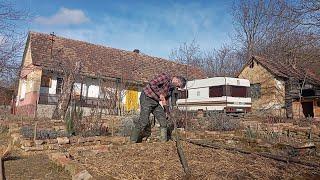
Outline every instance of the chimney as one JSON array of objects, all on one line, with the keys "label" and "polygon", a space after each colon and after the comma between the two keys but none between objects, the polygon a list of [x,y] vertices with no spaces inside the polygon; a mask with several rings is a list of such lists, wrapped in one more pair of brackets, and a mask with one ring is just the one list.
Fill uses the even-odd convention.
[{"label": "chimney", "polygon": [[140,50],[139,49],[135,49],[132,51],[138,54],[140,53]]}]

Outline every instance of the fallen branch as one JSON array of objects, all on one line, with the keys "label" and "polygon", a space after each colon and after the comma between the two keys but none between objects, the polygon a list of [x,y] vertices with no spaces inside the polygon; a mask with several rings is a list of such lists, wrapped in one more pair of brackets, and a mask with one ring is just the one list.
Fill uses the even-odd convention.
[{"label": "fallen branch", "polygon": [[222,145],[207,143],[198,142],[191,140],[184,140],[189,143],[204,147],[216,149],[222,149],[227,150],[233,152],[239,152],[239,153],[255,155],[271,159],[283,162],[290,163],[294,163],[307,166],[316,168],[320,168],[320,165],[310,162],[301,160],[287,156],[280,156],[269,153],[261,152],[260,153],[247,151],[242,149],[231,147],[224,146]]},{"label": "fallen branch", "polygon": [[172,120],[174,125],[175,139],[176,144],[177,152],[178,153],[180,162],[183,168],[186,175],[185,175],[184,179],[190,179],[191,177],[191,172],[189,167],[185,156],[183,150],[182,146],[180,142],[179,132],[178,134],[177,129],[177,124],[175,119],[169,114],[168,114],[170,119]]}]

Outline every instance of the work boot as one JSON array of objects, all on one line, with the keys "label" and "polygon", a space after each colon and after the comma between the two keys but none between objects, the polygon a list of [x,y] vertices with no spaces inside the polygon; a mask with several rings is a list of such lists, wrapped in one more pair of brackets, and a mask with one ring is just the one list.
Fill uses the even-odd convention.
[{"label": "work boot", "polygon": [[130,141],[134,143],[140,143],[142,141],[141,132],[140,130],[134,127],[131,132]]},{"label": "work boot", "polygon": [[160,141],[163,142],[167,142],[168,140],[167,128],[160,127]]}]

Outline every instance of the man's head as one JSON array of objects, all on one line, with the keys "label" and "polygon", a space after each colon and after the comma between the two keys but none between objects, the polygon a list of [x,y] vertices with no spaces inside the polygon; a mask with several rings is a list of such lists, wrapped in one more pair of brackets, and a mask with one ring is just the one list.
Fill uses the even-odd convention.
[{"label": "man's head", "polygon": [[174,76],[172,79],[172,83],[175,87],[180,88],[181,88],[181,89],[185,87],[186,83],[186,79],[184,77],[180,76]]}]

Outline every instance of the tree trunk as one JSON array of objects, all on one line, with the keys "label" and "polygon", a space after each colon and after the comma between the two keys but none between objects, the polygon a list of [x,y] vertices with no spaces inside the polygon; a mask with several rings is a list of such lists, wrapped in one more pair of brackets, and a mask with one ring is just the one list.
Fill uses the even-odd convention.
[{"label": "tree trunk", "polygon": [[61,95],[61,96],[59,99],[53,114],[53,117],[51,118],[55,119],[60,120],[58,119],[63,119],[65,115],[69,105],[70,104],[71,94],[73,90],[73,86],[75,81],[71,74],[65,76],[62,90]]},{"label": "tree trunk", "polygon": [[292,100],[292,97],[290,91],[291,93],[291,80],[287,80],[285,83],[285,101],[286,117],[289,118],[293,118]]}]

